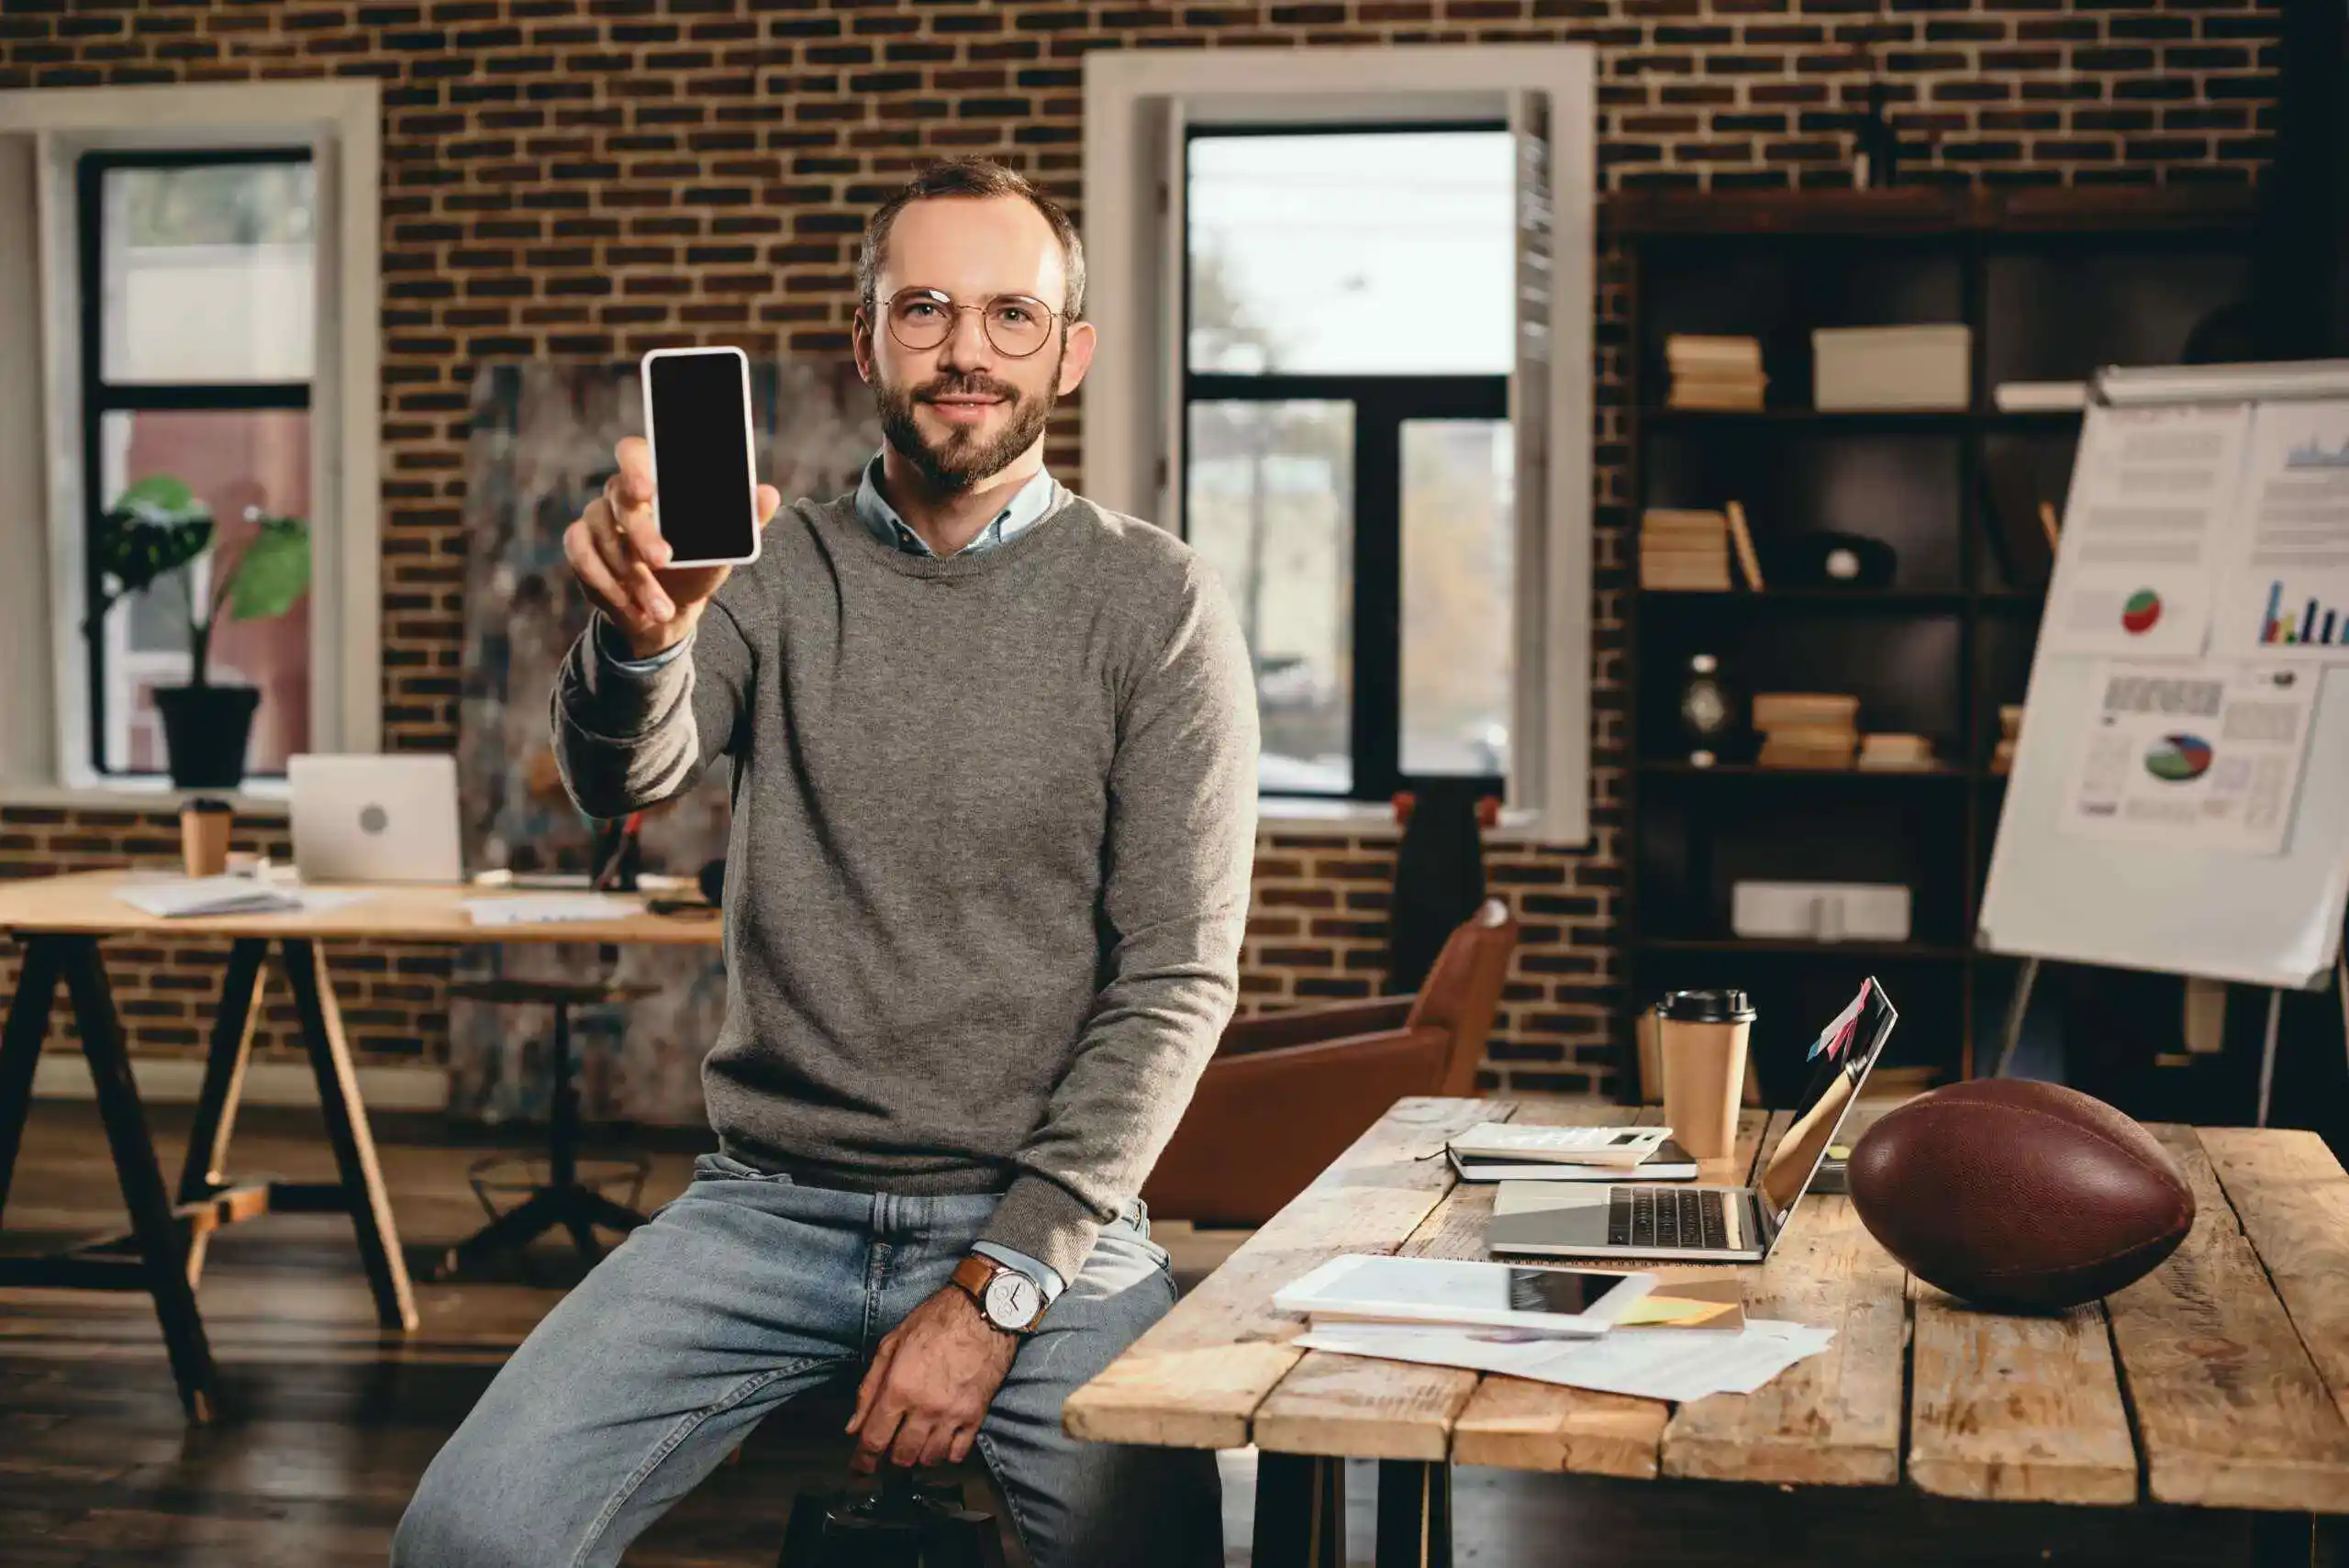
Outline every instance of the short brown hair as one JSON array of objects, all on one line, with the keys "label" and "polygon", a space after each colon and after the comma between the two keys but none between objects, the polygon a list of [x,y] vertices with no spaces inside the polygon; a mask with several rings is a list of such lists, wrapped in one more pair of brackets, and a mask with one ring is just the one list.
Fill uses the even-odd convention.
[{"label": "short brown hair", "polygon": [[939,198],[985,198],[1012,196],[1026,200],[1045,218],[1063,250],[1066,280],[1062,312],[1063,326],[1082,318],[1085,283],[1085,271],[1081,239],[1066,211],[1020,173],[988,160],[957,159],[937,162],[923,170],[874,213],[864,234],[859,264],[859,301],[869,313],[876,305],[877,284],[887,239],[897,215],[914,201]]}]

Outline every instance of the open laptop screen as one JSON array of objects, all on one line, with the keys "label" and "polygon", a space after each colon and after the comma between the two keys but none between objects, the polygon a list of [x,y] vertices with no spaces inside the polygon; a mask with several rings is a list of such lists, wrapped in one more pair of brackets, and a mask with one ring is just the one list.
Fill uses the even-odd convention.
[{"label": "open laptop screen", "polygon": [[1869,978],[1853,1000],[1821,1033],[1809,1051],[1815,1069],[1792,1120],[1757,1184],[1773,1226],[1779,1226],[1809,1185],[1830,1143],[1885,1045],[1898,1016],[1876,980]]}]

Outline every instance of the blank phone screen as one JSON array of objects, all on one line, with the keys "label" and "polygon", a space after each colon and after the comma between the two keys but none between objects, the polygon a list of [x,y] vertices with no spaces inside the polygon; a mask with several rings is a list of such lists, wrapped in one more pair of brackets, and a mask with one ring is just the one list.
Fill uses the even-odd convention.
[{"label": "blank phone screen", "polygon": [[744,361],[729,350],[662,356],[650,361],[649,379],[658,525],[678,562],[738,559],[751,554],[756,527],[749,454],[745,449],[746,373]]}]

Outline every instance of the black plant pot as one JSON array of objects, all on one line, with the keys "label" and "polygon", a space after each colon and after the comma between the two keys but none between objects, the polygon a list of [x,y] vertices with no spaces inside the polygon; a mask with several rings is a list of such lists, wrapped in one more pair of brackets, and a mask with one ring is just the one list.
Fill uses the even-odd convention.
[{"label": "black plant pot", "polygon": [[253,718],[262,696],[259,688],[250,685],[206,684],[155,688],[153,695],[164,727],[169,770],[173,786],[180,788],[235,788],[241,784]]}]

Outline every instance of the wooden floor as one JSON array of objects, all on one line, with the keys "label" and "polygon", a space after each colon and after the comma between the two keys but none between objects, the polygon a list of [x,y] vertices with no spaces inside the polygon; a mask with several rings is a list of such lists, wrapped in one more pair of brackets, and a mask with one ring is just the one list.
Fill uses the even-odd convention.
[{"label": "wooden floor", "polygon": [[[192,1429],[183,1421],[146,1299],[81,1293],[0,1292],[0,1564],[16,1568],[190,1564],[228,1568],[378,1568],[416,1479],[512,1348],[553,1304],[577,1266],[550,1244],[543,1279],[417,1287],[422,1326],[408,1337],[377,1331],[347,1221],[293,1215],[235,1229],[215,1242],[200,1296],[232,1411],[221,1426]],[[2249,1542],[2241,1516],[2158,1515],[2141,1541],[2114,1539],[2111,1516],[2054,1508],[1956,1512],[1895,1493],[1784,1495],[1759,1488],[1649,1485],[1463,1469],[1455,1484],[1459,1562],[1485,1567],[1641,1563],[1642,1568],[1821,1562],[2215,1564],[2243,1562]],[[777,1417],[629,1555],[645,1568],[761,1568],[773,1563],[794,1496],[843,1482],[845,1400],[830,1400]],[[29,1129],[0,1238],[0,1251],[28,1251],[122,1223],[95,1115],[87,1106],[43,1104]],[[384,1126],[377,1132],[399,1222],[416,1269],[482,1220],[464,1168],[486,1151],[421,1127]],[[237,1175],[327,1176],[331,1162],[311,1119],[291,1112],[249,1112],[237,1134]],[[1253,1456],[1223,1455],[1229,1562],[1247,1563]],[[1370,1561],[1372,1485],[1366,1466],[1349,1476],[1350,1561]],[[647,1208],[684,1185],[692,1158],[678,1148],[656,1154]],[[1211,1266],[1229,1240],[1170,1237],[1182,1273]],[[166,1171],[176,1169],[182,1132],[169,1110],[156,1113]],[[963,1479],[983,1500],[985,1473],[973,1466]]]}]

